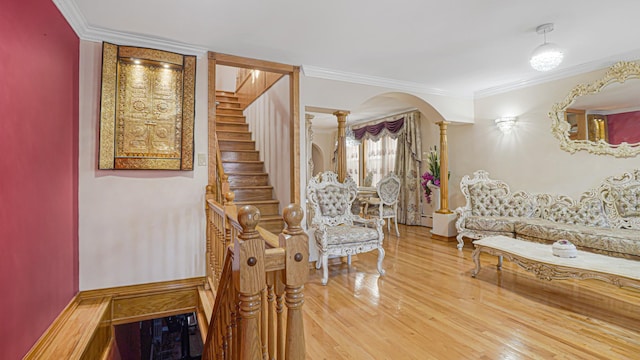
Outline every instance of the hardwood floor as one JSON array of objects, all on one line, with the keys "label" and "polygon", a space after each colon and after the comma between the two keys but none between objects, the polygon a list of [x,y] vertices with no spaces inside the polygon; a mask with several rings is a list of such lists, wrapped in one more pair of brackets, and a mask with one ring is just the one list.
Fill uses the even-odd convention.
[{"label": "hardwood floor", "polygon": [[376,268],[377,251],[358,255],[358,259],[349,267],[344,263],[329,266],[329,284],[321,286],[321,270],[311,270],[309,280],[305,287],[304,320],[308,359],[627,359],[640,359],[640,291],[616,286],[595,280],[539,280],[505,259],[502,273],[495,270],[496,258],[485,254],[482,258],[483,268],[475,279],[469,275],[474,266],[471,257],[472,245],[466,244],[463,251],[458,251],[454,242],[444,242],[430,239],[428,228],[400,226],[400,238],[385,233],[385,277],[380,278]]}]

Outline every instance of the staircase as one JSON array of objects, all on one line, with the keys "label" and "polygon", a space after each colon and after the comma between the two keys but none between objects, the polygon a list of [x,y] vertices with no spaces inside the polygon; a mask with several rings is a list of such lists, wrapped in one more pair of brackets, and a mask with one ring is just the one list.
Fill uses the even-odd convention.
[{"label": "staircase", "polygon": [[269,185],[269,174],[264,172],[264,163],[260,159],[260,154],[256,148],[250,132],[238,98],[233,92],[216,91],[216,130],[223,168],[228,178],[230,189],[235,195],[235,202],[238,206],[249,205],[256,206],[260,211],[261,216],[260,227],[278,235],[282,230],[284,225],[279,209],[279,201],[273,198],[273,187]]}]

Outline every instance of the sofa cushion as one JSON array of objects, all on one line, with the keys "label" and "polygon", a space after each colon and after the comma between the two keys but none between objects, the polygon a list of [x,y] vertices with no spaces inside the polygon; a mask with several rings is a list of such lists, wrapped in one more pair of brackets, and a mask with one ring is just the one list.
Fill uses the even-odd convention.
[{"label": "sofa cushion", "polygon": [[497,232],[505,232],[514,233],[515,229],[514,227],[515,223],[519,218],[514,217],[498,216],[470,216],[465,219],[465,228],[472,230],[488,231]]},{"label": "sofa cushion", "polygon": [[600,252],[618,256],[632,255],[633,256],[640,256],[640,232],[631,230],[621,229],[601,228],[582,225],[559,223],[543,219],[524,219],[520,218],[514,225],[516,236],[523,236],[524,238],[537,239],[550,243],[560,240],[568,240],[578,247],[584,250],[593,250]]},{"label": "sofa cushion", "polygon": [[568,197],[564,196],[558,196],[552,203],[548,205],[543,218],[559,223],[569,224],[584,225],[596,227],[603,227],[608,228],[609,226],[601,200],[594,197],[584,197],[579,201],[575,201]]}]

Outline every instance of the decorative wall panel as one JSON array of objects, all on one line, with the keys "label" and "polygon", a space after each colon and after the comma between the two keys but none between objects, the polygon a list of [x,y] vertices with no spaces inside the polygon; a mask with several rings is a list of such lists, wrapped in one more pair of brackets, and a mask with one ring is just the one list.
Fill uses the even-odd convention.
[{"label": "decorative wall panel", "polygon": [[193,133],[195,101],[195,56],[187,56],[164,51],[103,43],[102,87],[101,102],[100,131],[99,169],[144,169],[193,170]]}]

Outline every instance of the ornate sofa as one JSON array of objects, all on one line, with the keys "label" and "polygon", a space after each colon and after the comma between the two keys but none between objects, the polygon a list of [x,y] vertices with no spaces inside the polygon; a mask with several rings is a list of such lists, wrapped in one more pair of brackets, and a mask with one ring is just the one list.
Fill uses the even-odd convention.
[{"label": "ornate sofa", "polygon": [[562,239],[571,241],[578,249],[613,256],[640,260],[640,170],[606,178],[598,187],[582,194],[578,200],[562,195],[540,194],[532,194],[522,191],[512,193],[507,184],[502,181],[490,179],[486,171],[480,170],[475,172],[473,177],[464,176],[460,184],[462,192],[466,199],[466,205],[455,210],[458,216],[456,226],[459,233],[457,238],[459,250],[464,246],[463,238],[477,239],[492,235],[500,235],[549,244]]}]

